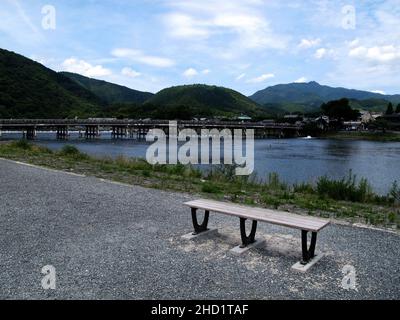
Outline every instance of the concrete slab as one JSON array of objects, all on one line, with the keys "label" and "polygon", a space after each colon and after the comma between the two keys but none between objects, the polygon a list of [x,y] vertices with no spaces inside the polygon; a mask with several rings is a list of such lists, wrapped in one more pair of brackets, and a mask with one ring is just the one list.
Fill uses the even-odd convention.
[{"label": "concrete slab", "polygon": [[239,247],[241,246],[234,247],[234,248],[230,250],[230,252],[236,255],[241,255],[245,253],[251,249],[254,248],[261,247],[265,245],[265,240],[256,240],[254,243],[244,248]]},{"label": "concrete slab", "polygon": [[218,233],[218,229],[210,229],[206,231],[195,235],[193,235],[193,233],[186,234],[181,237],[182,239],[187,240],[192,240],[197,238],[202,237],[208,236],[215,235]]},{"label": "concrete slab", "polygon": [[305,265],[301,264],[301,262],[298,262],[294,265],[292,267],[293,270],[301,272],[306,272],[322,258],[325,255],[321,253],[319,254],[318,254],[309,262]]}]

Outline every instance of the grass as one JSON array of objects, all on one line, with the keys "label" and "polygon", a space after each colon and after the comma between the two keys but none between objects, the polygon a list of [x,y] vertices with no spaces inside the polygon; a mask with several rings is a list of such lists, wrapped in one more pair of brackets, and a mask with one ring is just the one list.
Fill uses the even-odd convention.
[{"label": "grass", "polygon": [[207,172],[202,172],[190,166],[182,165],[151,165],[142,159],[119,157],[115,159],[92,157],[80,152],[76,147],[66,145],[59,151],[53,151],[47,148],[23,141],[17,141],[9,143],[0,143],[0,157],[6,158],[56,169],[152,188],[197,194],[209,198],[226,200],[239,203],[283,210],[310,215],[343,220],[353,223],[357,222],[386,227],[399,228],[400,222],[400,211],[399,207],[400,189],[396,181],[393,185],[391,191],[385,197],[374,194],[366,179],[358,179],[350,172],[348,177],[336,180],[325,177],[320,177],[315,184],[307,183],[291,185],[282,182],[277,173],[270,173],[267,179],[261,180],[255,176],[247,177],[239,177],[234,175],[234,166],[218,166]]}]

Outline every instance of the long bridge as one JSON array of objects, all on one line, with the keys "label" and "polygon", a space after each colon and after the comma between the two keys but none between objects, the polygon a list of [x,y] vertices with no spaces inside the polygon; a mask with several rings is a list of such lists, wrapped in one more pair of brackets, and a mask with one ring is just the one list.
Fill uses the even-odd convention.
[{"label": "long bridge", "polygon": [[[111,131],[111,136],[116,139],[129,138],[145,138],[150,129],[161,129],[165,131],[168,136],[170,121],[164,120],[102,119],[97,119],[0,119],[0,137],[2,131],[11,132],[22,132],[23,138],[30,139],[34,139],[37,132],[56,132],[57,139],[68,139],[70,131],[79,131],[80,135],[88,139],[92,139],[100,136],[102,131]],[[206,129],[210,130],[215,129],[221,130],[226,129],[254,129],[256,138],[277,137],[293,137],[300,136],[303,128],[302,125],[296,125],[284,123],[281,124],[268,121],[256,122],[239,122],[227,121],[208,120],[204,121],[177,121],[177,130],[192,129],[199,133],[202,129]]]}]

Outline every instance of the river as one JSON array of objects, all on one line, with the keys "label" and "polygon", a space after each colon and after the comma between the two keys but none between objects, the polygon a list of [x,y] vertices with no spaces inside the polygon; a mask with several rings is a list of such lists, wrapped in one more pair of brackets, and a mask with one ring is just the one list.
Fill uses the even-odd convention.
[{"label": "river", "polygon": [[[264,179],[271,172],[277,172],[282,180],[290,184],[308,181],[314,182],[317,177],[326,175],[332,178],[340,178],[348,175],[350,170],[359,177],[366,177],[376,193],[385,194],[389,191],[394,180],[400,181],[400,142],[347,141],[326,139],[266,139],[255,141],[255,172],[259,178]],[[74,145],[87,154],[97,156],[108,156],[115,157],[122,155],[130,157],[145,157],[149,143],[143,141],[129,140],[111,140],[107,134],[103,134],[101,138],[94,140],[79,139],[73,135],[69,141],[57,141],[53,135],[46,133],[39,133],[36,142],[55,150],[59,149],[66,144]],[[19,139],[21,135],[14,133],[10,134],[4,133],[0,139]]]}]

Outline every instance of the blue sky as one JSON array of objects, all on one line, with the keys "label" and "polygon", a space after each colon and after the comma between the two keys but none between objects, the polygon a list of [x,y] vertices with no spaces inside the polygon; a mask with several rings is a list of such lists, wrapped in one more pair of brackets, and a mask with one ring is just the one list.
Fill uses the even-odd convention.
[{"label": "blue sky", "polygon": [[[136,89],[154,92],[169,86],[196,83],[214,84],[229,87],[248,95],[268,86],[280,83],[315,81],[325,84],[388,93],[400,93],[400,0],[347,0],[343,1],[317,0],[302,1],[246,0],[217,1],[207,0],[144,0],[140,1],[116,0],[0,0],[0,47],[22,54],[58,71],[65,70],[113,82]],[[55,16],[51,15],[46,4],[55,9]],[[48,27],[54,16],[55,29]]]}]

